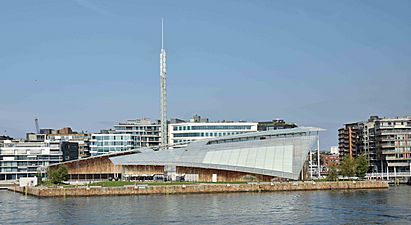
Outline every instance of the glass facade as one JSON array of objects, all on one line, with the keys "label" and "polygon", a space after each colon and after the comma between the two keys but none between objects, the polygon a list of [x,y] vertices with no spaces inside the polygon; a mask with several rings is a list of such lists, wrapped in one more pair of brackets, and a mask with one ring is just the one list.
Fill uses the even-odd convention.
[{"label": "glass facade", "polygon": [[240,134],[245,132],[202,132],[200,133],[175,133],[174,132],[173,137],[219,137],[229,135]]},{"label": "glass facade", "polygon": [[90,148],[92,150],[90,151],[92,156],[100,155],[110,153],[130,150],[141,146],[138,146],[139,140],[139,136],[130,134],[96,134],[92,136]]},{"label": "glass facade", "polygon": [[169,125],[169,144],[176,144],[180,145],[189,143],[189,142],[206,138],[216,138],[231,135],[241,134],[251,132],[257,131],[257,123],[249,122],[186,122],[182,123],[175,123]]},{"label": "glass facade", "polygon": [[189,126],[183,125],[181,126],[174,126],[173,129],[175,131],[198,130],[251,130],[252,126],[248,125],[197,125]]}]

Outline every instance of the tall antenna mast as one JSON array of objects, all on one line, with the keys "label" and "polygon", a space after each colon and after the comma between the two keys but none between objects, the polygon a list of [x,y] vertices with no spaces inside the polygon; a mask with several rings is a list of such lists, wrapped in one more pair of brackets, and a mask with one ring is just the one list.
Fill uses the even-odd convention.
[{"label": "tall antenna mast", "polygon": [[162,27],[161,34],[161,44],[162,42],[161,47],[163,50],[164,46],[164,42],[163,27],[163,17],[162,20],[162,24],[161,29]]},{"label": "tall antenna mast", "polygon": [[164,48],[164,24],[163,19],[162,17],[161,34],[161,40],[160,63],[160,117],[161,125],[160,129],[161,137],[161,146],[162,148],[166,148],[168,143],[168,139],[167,118],[167,97],[166,76],[166,52]]}]

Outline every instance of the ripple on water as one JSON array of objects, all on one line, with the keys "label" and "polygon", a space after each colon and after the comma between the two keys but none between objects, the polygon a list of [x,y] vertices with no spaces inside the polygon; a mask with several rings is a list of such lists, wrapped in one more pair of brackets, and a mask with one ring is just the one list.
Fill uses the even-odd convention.
[{"label": "ripple on water", "polygon": [[384,223],[402,224],[411,223],[411,207],[411,186],[402,186],[387,190],[327,191],[296,192],[250,193],[212,194],[133,196],[119,196],[72,198],[38,198],[5,191],[0,191],[0,224],[265,224],[269,223],[286,224],[304,223],[309,224],[361,224]]}]

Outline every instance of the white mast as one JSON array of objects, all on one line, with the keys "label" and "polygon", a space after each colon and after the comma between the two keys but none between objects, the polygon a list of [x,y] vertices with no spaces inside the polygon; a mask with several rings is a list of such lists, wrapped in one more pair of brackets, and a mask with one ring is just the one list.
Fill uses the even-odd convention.
[{"label": "white mast", "polygon": [[162,42],[161,49],[165,48],[164,47],[164,42],[163,27],[163,17],[162,20],[162,27],[160,28],[162,28],[161,32],[162,30],[161,35],[161,42],[162,40],[161,44]]},{"label": "white mast", "polygon": [[167,119],[167,98],[166,77],[166,52],[164,48],[164,44],[163,23],[163,17],[162,20],[161,42],[160,61],[160,116],[161,126],[160,130],[161,134],[161,145],[162,147],[166,147],[168,142]]}]

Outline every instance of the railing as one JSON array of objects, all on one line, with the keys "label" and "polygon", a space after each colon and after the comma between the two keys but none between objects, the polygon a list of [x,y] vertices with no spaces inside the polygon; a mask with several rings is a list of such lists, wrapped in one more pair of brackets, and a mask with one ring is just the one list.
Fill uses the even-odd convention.
[{"label": "railing", "polygon": [[386,173],[367,173],[366,177],[369,178],[387,178],[387,174],[389,178],[400,177],[411,177],[411,172],[389,172],[388,174]]},{"label": "railing", "polygon": [[385,131],[381,131],[377,134],[380,135],[386,135],[401,134],[411,134],[411,132],[409,131],[403,131],[393,130],[389,131],[383,130]]},{"label": "railing", "polygon": [[406,151],[400,150],[401,151],[393,150],[386,150],[381,152],[383,153],[381,154],[401,154],[406,153],[404,154],[411,153],[411,150],[404,150]]},{"label": "railing", "polygon": [[384,148],[394,148],[397,146],[394,144],[382,144],[381,147]]}]

